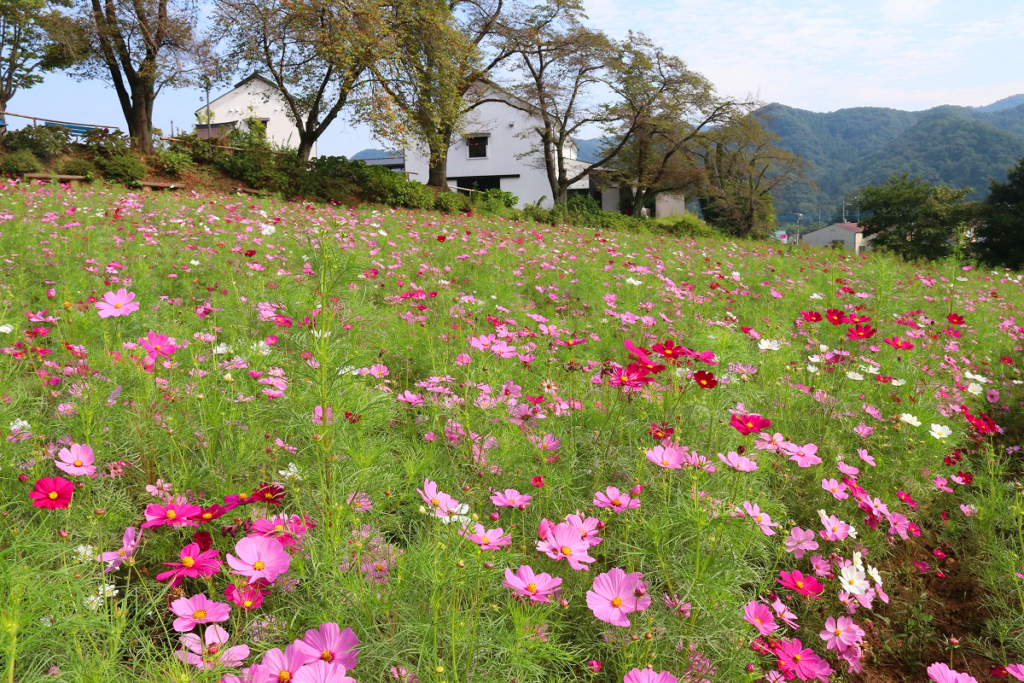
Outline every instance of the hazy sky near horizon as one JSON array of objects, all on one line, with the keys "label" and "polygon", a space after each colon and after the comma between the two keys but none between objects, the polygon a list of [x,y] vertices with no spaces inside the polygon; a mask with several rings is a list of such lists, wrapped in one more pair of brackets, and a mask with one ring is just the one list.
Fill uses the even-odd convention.
[{"label": "hazy sky near horizon", "polygon": [[[981,106],[1024,91],[1024,0],[779,0],[583,0],[592,26],[622,39],[630,29],[646,34],[710,79],[721,93],[736,96],[755,95],[761,100],[822,112],[857,106],[879,106],[918,111],[942,104]],[[77,122],[124,126],[115,93],[102,82],[78,82],[63,74],[50,74],[42,84],[17,94],[8,107],[14,112]],[[156,125],[165,131],[191,127],[204,98],[198,90],[163,91],[155,104]],[[375,145],[367,129],[339,119],[320,140],[320,154],[350,154]]]}]

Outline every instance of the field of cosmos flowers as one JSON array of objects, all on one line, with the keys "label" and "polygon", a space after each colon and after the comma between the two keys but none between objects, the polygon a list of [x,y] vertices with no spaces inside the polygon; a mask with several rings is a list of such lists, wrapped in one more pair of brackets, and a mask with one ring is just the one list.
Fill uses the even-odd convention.
[{"label": "field of cosmos flowers", "polygon": [[717,681],[929,681],[953,683],[1024,677],[1024,528],[1021,409],[1024,282],[1020,276],[951,262],[921,268],[878,257],[794,250],[773,243],[697,241],[511,223],[500,218],[302,204],[228,196],[138,194],[102,185],[79,189],[0,182],[0,430],[0,677],[6,681],[341,683],[346,681],[711,683]]}]

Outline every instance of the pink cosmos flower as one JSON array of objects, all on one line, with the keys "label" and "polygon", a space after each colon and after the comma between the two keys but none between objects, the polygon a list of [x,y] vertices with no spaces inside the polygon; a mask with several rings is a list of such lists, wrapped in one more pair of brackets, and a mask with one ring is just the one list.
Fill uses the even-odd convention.
[{"label": "pink cosmos flower", "polygon": [[618,488],[610,486],[603,492],[595,492],[593,503],[596,507],[607,508],[612,508],[615,513],[621,513],[629,509],[639,508],[641,504],[639,500],[631,497],[628,494],[620,492]]},{"label": "pink cosmos flower", "polygon": [[936,489],[948,493],[952,493],[953,489],[947,486],[948,480],[947,478],[940,476],[936,476],[933,481],[933,483]]},{"label": "pink cosmos flower", "polygon": [[815,680],[827,681],[832,672],[831,668],[825,661],[821,659],[809,648],[805,648],[799,639],[781,640],[774,645],[773,650],[778,658],[778,669],[785,674],[789,672],[802,680]]},{"label": "pink cosmos flower", "polygon": [[173,569],[161,573],[156,576],[156,581],[162,581],[170,579],[170,588],[176,588],[184,578],[210,577],[219,572],[222,564],[218,557],[219,551],[215,549],[201,551],[198,543],[192,543],[185,546],[179,553],[180,562],[163,564]]},{"label": "pink cosmos flower", "polygon": [[774,616],[769,607],[757,601],[751,601],[744,607],[744,617],[746,621],[755,627],[760,635],[767,636],[774,632],[778,627],[774,620]]},{"label": "pink cosmos flower", "polygon": [[592,563],[597,560],[588,554],[590,545],[580,534],[579,530],[567,523],[559,523],[548,530],[546,538],[537,542],[537,550],[544,553],[551,559],[557,560],[565,559],[571,568],[577,571],[589,569],[584,565]]},{"label": "pink cosmos flower", "polygon": [[131,558],[142,537],[137,537],[137,530],[133,527],[127,527],[123,535],[121,550],[113,551],[108,551],[97,556],[96,560],[109,563],[104,572],[110,572],[115,570],[121,566],[124,562]]},{"label": "pink cosmos flower", "polygon": [[641,669],[635,668],[624,675],[623,683],[677,683],[678,679],[669,672],[665,671],[661,672],[655,672],[650,668]]},{"label": "pink cosmos flower", "polygon": [[877,464],[874,457],[869,455],[867,450],[862,448],[858,448],[857,451],[858,457],[864,462],[873,467],[877,466]]},{"label": "pink cosmos flower", "polygon": [[816,455],[818,448],[814,443],[801,446],[794,444],[784,444],[783,451],[789,455],[789,459],[797,463],[798,467],[805,468],[820,464],[822,462],[821,458]]},{"label": "pink cosmos flower", "polygon": [[28,493],[34,507],[44,509],[64,509],[68,508],[73,497],[74,485],[62,477],[45,477],[37,480],[34,489]]},{"label": "pink cosmos flower", "polygon": [[532,500],[532,496],[520,493],[517,489],[506,489],[502,492],[496,493],[490,497],[491,502],[497,507],[509,507],[524,510]]},{"label": "pink cosmos flower", "polygon": [[267,594],[257,587],[247,586],[240,588],[233,584],[229,584],[225,589],[224,594],[231,602],[245,611],[247,611],[259,608]]},{"label": "pink cosmos flower", "polygon": [[789,627],[793,629],[798,629],[798,617],[779,599],[775,599],[772,603],[772,607],[778,617]]},{"label": "pink cosmos flower", "polygon": [[461,532],[468,538],[482,549],[487,550],[492,550],[511,545],[512,541],[511,536],[504,536],[504,530],[499,527],[494,529],[488,530],[481,524],[475,524],[474,528],[472,533]]},{"label": "pink cosmos flower", "polygon": [[945,663],[937,662],[929,666],[926,671],[930,679],[936,683],[978,683],[976,679],[968,674],[958,672],[949,668]]},{"label": "pink cosmos flower", "polygon": [[749,501],[744,501],[743,506],[744,511],[752,518],[764,534],[768,536],[777,534],[772,528],[779,526],[778,523],[773,522],[768,514],[761,511],[758,505],[750,503]]},{"label": "pink cosmos flower", "polygon": [[834,478],[830,478],[828,479],[822,479],[822,488],[832,494],[835,499],[840,500],[846,499],[850,496],[846,491],[848,487],[846,484],[838,481]]},{"label": "pink cosmos flower", "polygon": [[147,352],[151,359],[155,359],[159,357],[169,357],[175,352],[177,348],[166,335],[160,334],[150,331],[145,338],[140,338],[139,343]]},{"label": "pink cosmos flower", "polygon": [[172,625],[175,631],[182,632],[190,631],[197,625],[225,621],[229,618],[230,608],[228,604],[211,601],[205,594],[200,594],[187,598],[179,598],[171,603],[170,610],[177,616]]},{"label": "pink cosmos flower", "polygon": [[134,312],[139,310],[140,306],[139,302],[134,301],[136,295],[121,287],[117,292],[108,292],[101,296],[101,300],[96,303],[95,306],[101,319],[120,316],[127,316]]},{"label": "pink cosmos flower", "polygon": [[248,583],[253,584],[262,579],[272,584],[279,575],[287,571],[290,565],[290,557],[276,540],[263,537],[247,537],[239,541],[235,546],[236,556],[229,554],[225,558],[232,569],[232,573],[249,577]]},{"label": "pink cosmos flower", "polygon": [[667,447],[657,446],[645,452],[646,458],[655,464],[665,469],[680,469],[685,461],[683,452],[672,446]]},{"label": "pink cosmos flower", "polygon": [[[304,666],[295,673],[292,683],[356,683],[356,679],[346,675],[347,671],[346,667],[336,663],[330,663],[319,661]],[[280,678],[271,680],[276,682]]]},{"label": "pink cosmos flower", "polygon": [[1005,667],[1009,675],[1020,681],[1024,681],[1024,664],[1010,664]]},{"label": "pink cosmos flower", "polygon": [[336,623],[329,622],[323,624],[317,629],[307,630],[303,639],[295,641],[295,645],[306,655],[306,662],[311,663],[319,661],[329,664],[339,664],[346,669],[355,668],[357,664],[359,639],[351,628],[347,628],[342,631]]},{"label": "pink cosmos flower", "polygon": [[752,472],[757,470],[758,466],[756,462],[739,454],[734,451],[729,451],[725,457],[720,453],[717,454],[718,459],[732,468],[741,472]]},{"label": "pink cosmos flower", "polygon": [[818,549],[819,545],[815,540],[815,535],[813,531],[805,530],[795,526],[791,531],[790,536],[785,539],[785,548],[787,552],[793,553],[796,559],[802,559],[806,551]]},{"label": "pink cosmos flower", "polygon": [[631,625],[627,616],[630,612],[647,610],[651,603],[651,599],[647,592],[645,584],[641,581],[643,573],[637,572],[627,574],[621,568],[613,568],[607,572],[595,577],[593,588],[586,593],[587,604],[597,619],[616,626],[627,627]]},{"label": "pink cosmos flower", "polygon": [[164,506],[151,504],[146,507],[145,513],[146,521],[142,525],[142,529],[165,525],[174,527],[191,526],[198,526],[198,522],[191,518],[201,514],[202,510],[200,506],[171,502]]},{"label": "pink cosmos flower", "polygon": [[264,680],[253,683],[273,683],[294,681],[296,673],[308,660],[305,652],[301,649],[296,641],[283,651],[277,648],[267,651],[260,663],[267,669],[268,675]]},{"label": "pink cosmos flower", "polygon": [[55,463],[56,467],[70,475],[94,477],[96,472],[94,452],[90,446],[83,444],[73,444],[68,448],[62,448],[58,453],[58,459]]},{"label": "pink cosmos flower", "polygon": [[228,632],[218,625],[214,624],[207,627],[203,639],[191,632],[179,637],[184,649],[174,651],[174,656],[178,659],[194,666],[201,670],[211,669],[219,667],[239,667],[249,654],[249,647],[245,645],[239,645],[227,648],[222,647],[230,638]]},{"label": "pink cosmos flower", "polygon": [[540,602],[546,603],[551,601],[547,596],[556,592],[562,584],[562,577],[553,577],[546,573],[536,574],[529,565],[521,565],[514,574],[509,567],[505,569],[505,580],[502,585],[512,589],[517,595],[528,598],[531,603]]},{"label": "pink cosmos flower", "polygon": [[335,419],[334,411],[328,406],[326,410],[326,419],[324,413],[324,408],[319,405],[314,408],[312,418],[312,423],[315,425],[321,425],[325,424],[329,425],[333,423]]},{"label": "pink cosmos flower", "polygon": [[793,572],[781,571],[776,581],[785,588],[792,590],[803,595],[814,597],[818,597],[824,589],[823,585],[811,576],[806,576],[798,570],[791,571]]},{"label": "pink cosmos flower", "polygon": [[593,517],[587,517],[585,520],[580,514],[574,514],[566,517],[565,522],[579,530],[581,537],[587,541],[591,548],[599,544],[604,540],[598,535],[603,528],[603,523],[598,519]]},{"label": "pink cosmos flower", "polygon": [[824,529],[819,531],[819,535],[825,540],[830,541],[839,541],[844,540],[851,535],[852,527],[848,524],[833,515],[826,515],[819,512]]},{"label": "pink cosmos flower", "polygon": [[826,621],[824,630],[819,633],[821,639],[826,641],[826,648],[842,652],[857,645],[865,634],[864,630],[858,626],[848,617],[842,616],[838,620],[830,616]]}]

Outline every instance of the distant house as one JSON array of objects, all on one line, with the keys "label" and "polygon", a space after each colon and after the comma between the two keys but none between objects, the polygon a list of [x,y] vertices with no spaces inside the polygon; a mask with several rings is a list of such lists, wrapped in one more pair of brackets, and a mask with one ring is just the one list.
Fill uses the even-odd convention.
[{"label": "distant house", "polygon": [[847,222],[845,223],[836,223],[807,234],[801,236],[800,243],[813,246],[826,247],[835,247],[842,246],[847,250],[859,254],[870,249],[873,236],[864,237],[863,233],[864,229],[860,224]]},{"label": "distant house", "polygon": [[[272,81],[257,73],[254,73],[235,84],[231,90],[195,111],[198,122],[195,129],[197,136],[203,139],[213,139],[226,136],[233,128],[248,130],[247,120],[254,118],[262,121],[266,128],[267,139],[272,143],[281,146],[297,148],[299,144],[299,135],[297,127],[288,114],[286,102],[277,87]],[[310,157],[316,157],[315,142]]]}]

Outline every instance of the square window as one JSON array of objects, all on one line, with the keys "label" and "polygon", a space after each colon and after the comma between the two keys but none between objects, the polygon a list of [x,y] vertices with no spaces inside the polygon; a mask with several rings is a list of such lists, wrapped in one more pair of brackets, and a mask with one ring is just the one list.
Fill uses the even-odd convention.
[{"label": "square window", "polygon": [[467,138],[467,144],[469,152],[469,158],[487,158],[487,150],[488,136],[475,136]]}]

